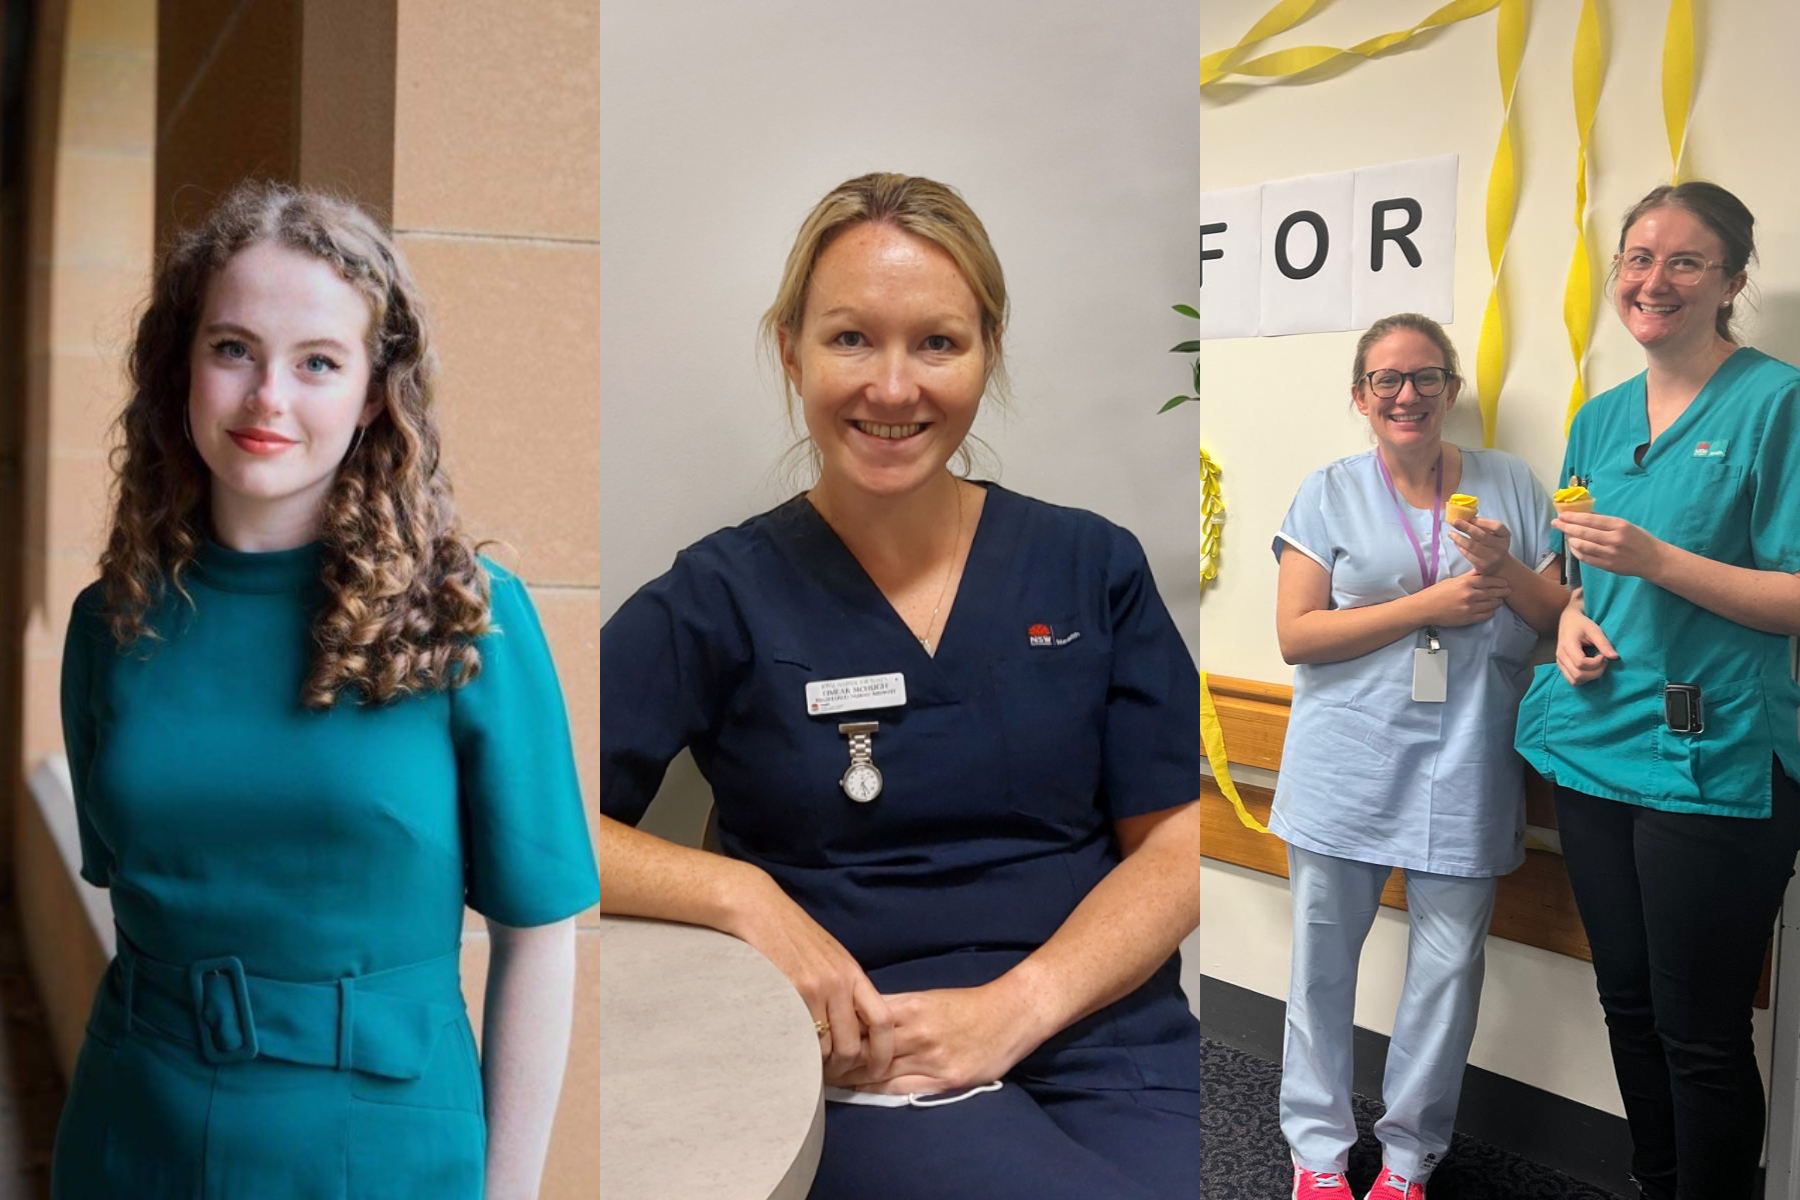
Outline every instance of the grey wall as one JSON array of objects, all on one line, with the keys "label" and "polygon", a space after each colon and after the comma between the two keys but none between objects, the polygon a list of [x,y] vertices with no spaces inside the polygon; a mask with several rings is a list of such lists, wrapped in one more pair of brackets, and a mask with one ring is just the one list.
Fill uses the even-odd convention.
[{"label": "grey wall", "polygon": [[903,6],[802,0],[745,5],[725,0],[604,5],[602,22],[602,504],[603,607],[609,612],[691,541],[786,498],[772,471],[789,441],[777,375],[759,359],[754,333],[798,224],[818,197],[841,180],[874,168],[926,174],[958,186],[987,224],[1007,271],[1015,312],[1008,340],[1015,413],[984,412],[976,430],[995,446],[1007,486],[1057,502],[1092,508],[1129,527],[1143,540],[1175,617],[1197,650],[1197,432],[1191,411],[1155,416],[1158,402],[1185,387],[1185,365],[1166,349],[1191,333],[1168,305],[1192,300],[1197,284],[1196,14],[1189,0],[983,4],[917,0]]},{"label": "grey wall", "polygon": [[[874,3],[855,0],[687,0],[602,5],[602,601],[608,613],[690,542],[787,498],[773,470],[789,441],[777,375],[759,357],[754,333],[799,222],[830,186],[872,169],[928,175],[958,187],[987,225],[1006,269],[1015,312],[1008,339],[1015,412],[984,412],[975,429],[998,450],[1003,481],[1015,490],[1100,512],[1139,535],[1178,623],[1198,651],[1196,424],[1192,411],[1155,415],[1160,401],[1186,388],[1186,363],[1166,350],[1192,333],[1168,305],[1193,301],[1197,288],[1197,7],[1189,0]],[[686,760],[673,773],[644,828],[692,841],[708,801]]]}]

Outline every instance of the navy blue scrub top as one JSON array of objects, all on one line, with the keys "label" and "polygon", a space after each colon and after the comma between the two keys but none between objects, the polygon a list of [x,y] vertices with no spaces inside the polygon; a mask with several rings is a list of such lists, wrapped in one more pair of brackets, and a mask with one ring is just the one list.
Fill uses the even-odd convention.
[{"label": "navy blue scrub top", "polygon": [[[936,656],[928,655],[846,547],[803,496],[694,545],[618,611],[602,630],[602,812],[629,825],[639,822],[676,753],[687,746],[713,790],[722,850],[760,867],[846,947],[883,991],[985,984],[1046,941],[1119,858],[1112,821],[1191,803],[1199,795],[1198,674],[1133,536],[1092,513],[1041,503],[988,483],[987,498]],[[905,676],[905,706],[809,716],[805,684],[898,672]],[[872,803],[853,803],[839,787],[850,753],[840,722],[879,721],[871,746],[884,788]],[[1179,996],[1174,958],[1145,989]]]}]

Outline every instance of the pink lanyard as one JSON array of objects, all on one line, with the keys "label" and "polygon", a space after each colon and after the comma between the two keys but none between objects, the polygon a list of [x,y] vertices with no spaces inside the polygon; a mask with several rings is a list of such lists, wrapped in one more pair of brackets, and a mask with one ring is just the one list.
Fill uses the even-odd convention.
[{"label": "pink lanyard", "polygon": [[1441,450],[1436,475],[1436,501],[1433,511],[1431,541],[1433,549],[1429,565],[1422,547],[1404,511],[1395,485],[1378,449],[1374,454],[1379,472],[1392,502],[1396,517],[1414,550],[1420,570],[1423,587],[1431,587],[1438,579],[1438,558],[1443,506],[1444,457]]}]

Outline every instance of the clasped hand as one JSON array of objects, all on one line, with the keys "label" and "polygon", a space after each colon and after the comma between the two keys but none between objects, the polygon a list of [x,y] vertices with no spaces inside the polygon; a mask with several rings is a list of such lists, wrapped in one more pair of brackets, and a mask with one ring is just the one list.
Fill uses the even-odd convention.
[{"label": "clasped hand", "polygon": [[1471,572],[1439,580],[1431,586],[1416,594],[1424,624],[1446,627],[1460,627],[1475,624],[1492,616],[1510,595],[1511,585],[1498,575]]},{"label": "clasped hand", "polygon": [[1006,988],[1004,979],[984,986],[893,994],[885,997],[892,1017],[892,1057],[887,1063],[869,1062],[839,1073],[835,1079],[828,1070],[826,1083],[880,1093],[927,1094],[954,1091],[998,1080],[1033,1048],[1028,1011]]},{"label": "clasped hand", "polygon": [[825,1084],[882,1092],[928,1094],[991,1082],[1001,1077],[1033,1048],[1026,1003],[1005,979],[977,988],[945,989],[882,996],[845,948],[771,881],[759,891],[754,914],[740,935],[773,963],[795,986],[819,1030]]}]

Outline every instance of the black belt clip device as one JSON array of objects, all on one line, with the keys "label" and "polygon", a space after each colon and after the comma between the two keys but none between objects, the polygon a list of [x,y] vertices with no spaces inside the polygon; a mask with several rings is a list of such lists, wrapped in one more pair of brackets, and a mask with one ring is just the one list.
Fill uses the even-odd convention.
[{"label": "black belt clip device", "polygon": [[1704,717],[1701,688],[1697,684],[1673,682],[1667,682],[1664,689],[1663,698],[1665,724],[1673,732],[1683,734],[1698,734],[1704,731]]}]

